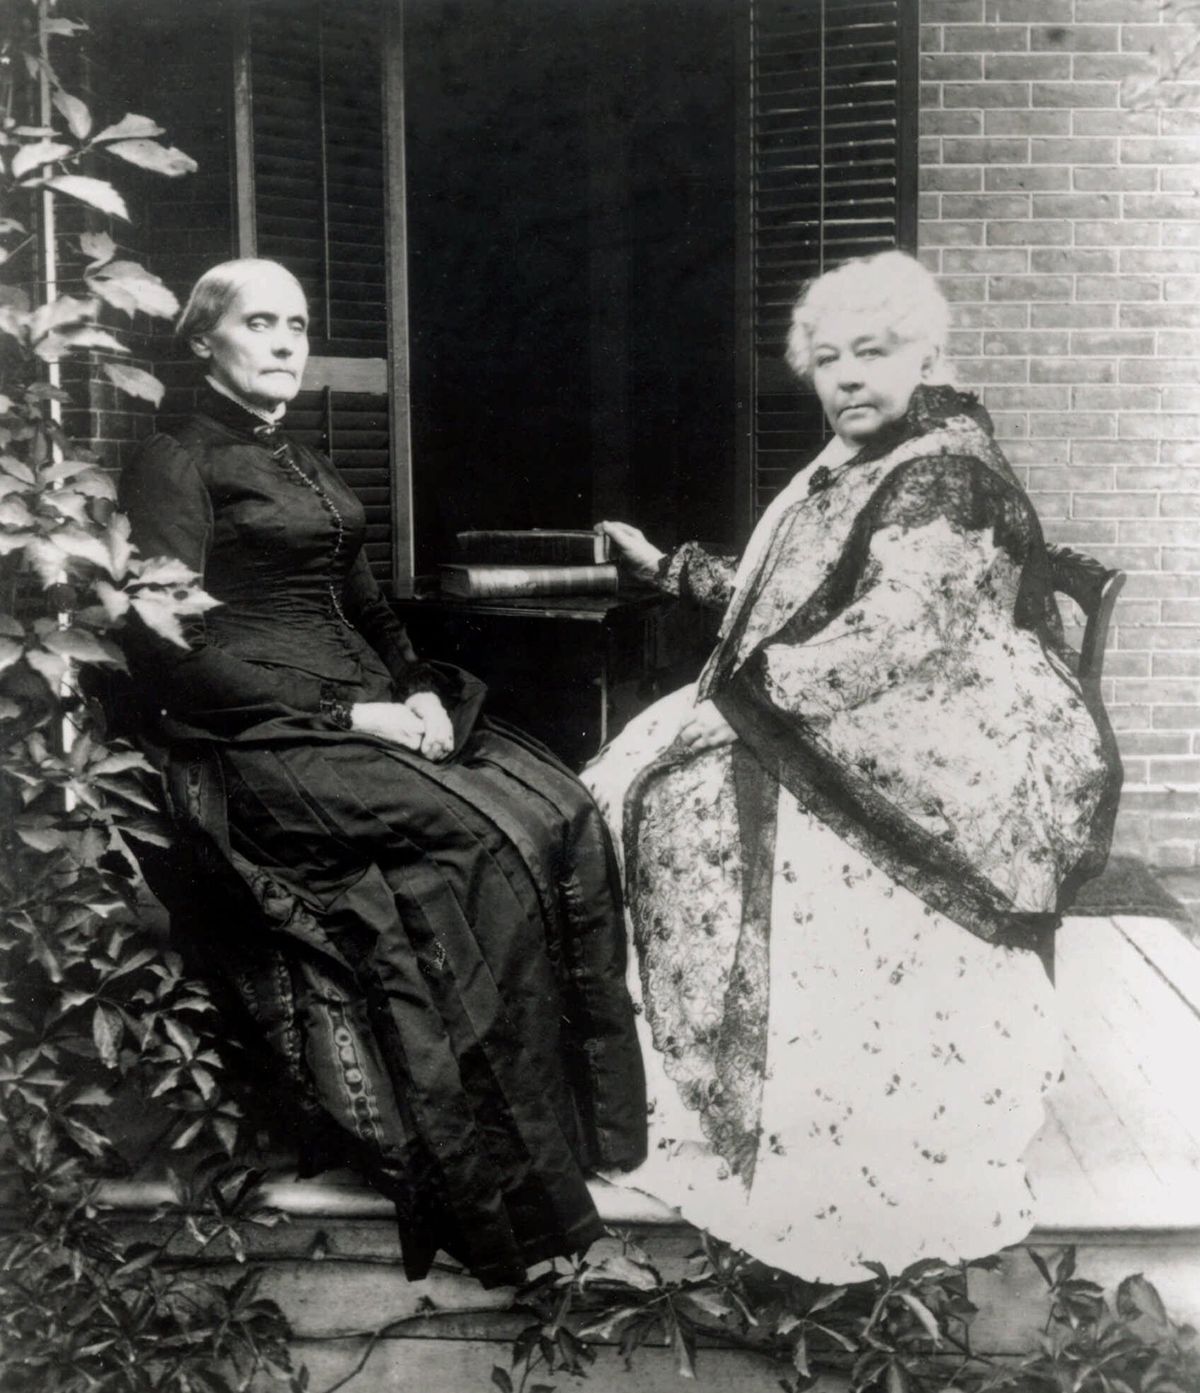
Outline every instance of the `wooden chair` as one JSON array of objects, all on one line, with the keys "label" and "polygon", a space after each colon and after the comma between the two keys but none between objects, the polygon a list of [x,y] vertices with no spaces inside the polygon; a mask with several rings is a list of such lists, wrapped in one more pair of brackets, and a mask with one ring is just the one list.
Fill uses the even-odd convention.
[{"label": "wooden chair", "polygon": [[1084,614],[1084,629],[1076,664],[1076,672],[1081,684],[1089,696],[1098,696],[1110,622],[1115,604],[1126,578],[1124,572],[1106,567],[1094,558],[1063,545],[1051,544],[1047,546],[1054,590],[1071,598]]}]

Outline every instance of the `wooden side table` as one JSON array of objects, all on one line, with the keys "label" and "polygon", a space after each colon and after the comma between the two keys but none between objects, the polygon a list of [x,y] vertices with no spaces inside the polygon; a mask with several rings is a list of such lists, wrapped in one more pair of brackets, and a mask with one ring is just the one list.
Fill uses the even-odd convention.
[{"label": "wooden side table", "polygon": [[573,596],[481,601],[457,600],[441,596],[392,601],[420,656],[455,663],[480,677],[489,687],[488,710],[540,739],[577,769],[633,716],[653,700],[696,676],[709,646],[697,611],[658,591],[636,590],[614,596]]}]

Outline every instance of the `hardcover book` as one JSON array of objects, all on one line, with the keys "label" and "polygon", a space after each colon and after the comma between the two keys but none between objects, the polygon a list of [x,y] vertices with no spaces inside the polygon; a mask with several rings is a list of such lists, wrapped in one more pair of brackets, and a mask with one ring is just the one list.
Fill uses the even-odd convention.
[{"label": "hardcover book", "polygon": [[610,540],[603,532],[581,529],[520,529],[516,530],[469,530],[456,533],[461,562],[495,565],[580,565],[604,563],[610,560]]},{"label": "hardcover book", "polygon": [[577,565],[443,564],[438,568],[441,593],[460,598],[479,599],[581,594],[616,594],[618,589],[618,569],[613,563],[591,563]]}]

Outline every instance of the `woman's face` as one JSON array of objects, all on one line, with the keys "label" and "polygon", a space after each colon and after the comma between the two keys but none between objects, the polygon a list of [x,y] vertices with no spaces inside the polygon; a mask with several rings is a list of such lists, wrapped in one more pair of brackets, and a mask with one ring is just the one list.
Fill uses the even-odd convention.
[{"label": "woman's face", "polygon": [[193,350],[209,363],[210,374],[216,381],[249,404],[269,411],[296,396],[308,356],[307,307],[303,292],[283,269],[267,268],[240,289],[218,324],[210,331],[192,340]]},{"label": "woman's face", "polygon": [[883,426],[905,415],[912,393],[927,374],[933,358],[926,344],[899,341],[877,314],[844,310],[829,312],[818,324],[813,340],[812,382],[832,428],[848,445],[861,445]]}]

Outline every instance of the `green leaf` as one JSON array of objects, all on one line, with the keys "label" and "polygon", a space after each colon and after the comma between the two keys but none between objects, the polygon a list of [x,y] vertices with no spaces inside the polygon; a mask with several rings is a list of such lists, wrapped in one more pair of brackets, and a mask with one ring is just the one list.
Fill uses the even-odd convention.
[{"label": "green leaf", "polygon": [[[92,128],[93,122],[91,113],[87,105],[82,100],[59,88],[52,93],[52,100],[55,107],[64,116],[73,135],[80,140],[86,139]],[[67,25],[72,21],[60,21]]]},{"label": "green leaf", "polygon": [[159,278],[138,263],[126,260],[118,260],[101,268],[95,275],[89,275],[88,281],[89,289],[123,312],[131,314],[137,310],[155,317],[164,318],[173,316],[179,309],[178,299]]},{"label": "green leaf", "polygon": [[824,1291],[816,1298],[808,1309],[808,1314],[813,1315],[834,1305],[846,1294],[848,1288],[844,1286],[838,1286]]},{"label": "green leaf", "polygon": [[41,32],[48,36],[58,35],[56,36],[72,37],[75,33],[87,31],[89,27],[85,22],[59,17],[46,17],[40,21],[39,28]]},{"label": "green leaf", "polygon": [[116,244],[107,232],[84,232],[79,239],[80,248],[84,255],[89,258],[92,264],[88,269],[107,263],[116,255]]},{"label": "green leaf", "polygon": [[887,1384],[887,1393],[909,1393],[911,1382],[906,1370],[899,1362],[893,1361],[888,1365]]},{"label": "green leaf", "polygon": [[1116,1295],[1117,1312],[1125,1319],[1135,1319],[1141,1316],[1148,1316],[1155,1324],[1165,1327],[1169,1326],[1169,1318],[1158,1291],[1140,1272],[1125,1278],[1118,1287]]},{"label": "green leaf", "polygon": [[502,1366],[494,1365],[491,1372],[491,1383],[502,1393],[513,1393],[513,1384],[510,1375]]},{"label": "green leaf", "polygon": [[936,1347],[941,1345],[941,1333],[936,1318],[927,1306],[913,1294],[906,1292],[899,1292],[897,1297],[913,1312]]},{"label": "green leaf", "polygon": [[73,147],[59,142],[48,140],[41,140],[31,144],[22,146],[12,158],[10,168],[13,178],[19,180],[32,170],[44,165],[65,159],[75,153]]},{"label": "green leaf", "polygon": [[154,137],[163,134],[163,128],[150,118],[130,113],[125,115],[120,121],[101,130],[93,139],[93,143],[97,144],[113,140]]},{"label": "green leaf", "polygon": [[98,1054],[106,1066],[114,1069],[118,1062],[118,1049],[124,1034],[124,1024],[119,1012],[101,1003],[95,1007],[92,1023],[92,1035]]},{"label": "green leaf", "polygon": [[91,177],[71,174],[58,176],[46,181],[48,187],[83,202],[111,216],[129,221],[129,214],[123,198],[108,182]]},{"label": "green leaf", "polygon": [[163,384],[151,374],[141,369],[127,365],[105,361],[102,365],[106,376],[112,381],[117,388],[129,394],[149,401],[156,407],[160,404],[164,391]]},{"label": "green leaf", "polygon": [[109,142],[105,147],[109,152],[139,167],[171,177],[176,177],[197,171],[198,166],[195,160],[177,148],[164,146],[155,141],[144,139],[130,139]]},{"label": "green leaf", "polygon": [[46,636],[42,644],[50,651],[79,662],[108,666],[124,667],[123,656],[113,643],[100,639],[84,630],[76,629],[67,629]]}]

